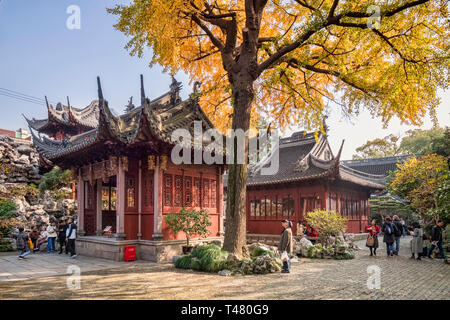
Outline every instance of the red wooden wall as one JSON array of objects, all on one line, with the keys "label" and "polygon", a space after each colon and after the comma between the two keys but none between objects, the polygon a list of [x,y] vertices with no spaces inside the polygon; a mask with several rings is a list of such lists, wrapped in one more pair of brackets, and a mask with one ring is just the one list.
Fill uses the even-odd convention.
[{"label": "red wooden wall", "polygon": [[[315,182],[307,182],[292,186],[284,187],[277,186],[277,187],[270,186],[258,189],[253,189],[247,190],[247,232],[257,234],[277,234],[281,233],[282,229],[280,221],[284,219],[292,220],[293,224],[293,232],[296,233],[296,224],[298,220],[305,220],[305,213],[317,209],[335,210],[348,219],[347,226],[347,232],[354,233],[358,233],[363,232],[368,222],[368,203],[369,193],[362,188],[354,185],[345,185],[338,183],[332,183],[328,185],[320,181]],[[291,208],[293,203],[293,211]]]}]

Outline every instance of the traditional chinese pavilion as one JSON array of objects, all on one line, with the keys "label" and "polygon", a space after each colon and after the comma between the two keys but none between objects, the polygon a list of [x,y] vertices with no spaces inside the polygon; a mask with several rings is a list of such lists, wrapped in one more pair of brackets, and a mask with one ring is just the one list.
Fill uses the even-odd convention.
[{"label": "traditional chinese pavilion", "polygon": [[[279,169],[276,175],[261,175],[261,170],[266,164],[263,160],[249,169],[249,175],[247,183],[247,233],[252,234],[280,234],[280,219],[288,219],[294,222],[304,219],[306,213],[315,209],[335,210],[348,219],[347,232],[354,233],[364,232],[364,229],[368,222],[368,200],[372,192],[384,189],[385,176],[365,173],[345,166],[339,161],[343,144],[335,157],[329,145],[327,134],[320,134],[317,142],[313,133],[297,132],[288,137],[279,140]],[[267,158],[267,163],[271,162],[271,158]],[[294,223],[294,231],[296,231],[296,223]]]},{"label": "traditional chinese pavilion", "polygon": [[82,254],[122,260],[124,246],[136,245],[138,258],[156,261],[164,261],[179,253],[181,245],[185,243],[183,234],[174,234],[165,226],[164,217],[167,213],[179,211],[182,207],[202,209],[209,211],[211,222],[209,240],[219,239],[223,229],[222,204],[223,185],[222,181],[223,165],[189,164],[176,165],[171,162],[170,156],[173,146],[170,134],[177,129],[186,129],[193,135],[193,121],[201,121],[203,131],[214,127],[199,105],[195,94],[183,102],[179,95],[181,84],[174,79],[168,92],[153,100],[148,99],[145,94],[141,75],[141,106],[135,108],[131,98],[124,115],[115,116],[104,99],[99,78],[98,83],[98,100],[94,100],[83,110],[59,103],[55,108],[47,103],[48,118],[43,120],[27,119],[33,136],[33,142],[39,153],[42,166],[50,168],[56,165],[71,170],[77,181],[78,225],[80,237],[77,242],[77,251]]}]

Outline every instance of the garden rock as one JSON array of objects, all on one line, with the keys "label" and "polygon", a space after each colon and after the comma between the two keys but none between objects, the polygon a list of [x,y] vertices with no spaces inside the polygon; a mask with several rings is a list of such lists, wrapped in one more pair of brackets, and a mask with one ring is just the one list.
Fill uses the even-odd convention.
[{"label": "garden rock", "polygon": [[[304,257],[307,257],[308,255],[309,248],[313,246],[312,242],[305,238],[303,238],[298,242],[297,242],[294,248],[294,252],[295,254],[299,254]],[[296,249],[298,250],[295,250]]]},{"label": "garden rock", "polygon": [[217,273],[221,276],[230,276],[232,275],[232,271],[228,270],[229,269],[225,269],[220,271]]}]

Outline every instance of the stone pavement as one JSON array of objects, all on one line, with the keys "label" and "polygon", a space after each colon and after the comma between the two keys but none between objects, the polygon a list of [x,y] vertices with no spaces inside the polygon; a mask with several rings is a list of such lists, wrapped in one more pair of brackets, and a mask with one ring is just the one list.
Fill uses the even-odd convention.
[{"label": "stone pavement", "polygon": [[[397,300],[408,299],[429,299],[450,300],[450,266],[445,264],[440,260],[431,260],[415,261],[409,259],[409,238],[403,238],[400,256],[387,258],[382,241],[376,257],[370,257],[363,241],[357,243],[363,249],[357,252],[355,260],[316,260],[303,258],[292,264],[291,274],[278,274],[224,277],[219,275],[176,269],[170,264],[159,264],[147,262],[122,263],[82,257],[77,262],[92,263],[93,271],[83,271],[81,277],[81,290],[67,289],[67,276],[63,276],[65,265],[60,267],[59,276],[0,282],[0,299],[228,299],[293,299],[297,300],[310,299],[372,299],[376,300],[391,299]],[[369,276],[368,267],[380,267],[380,289],[371,289],[366,286]],[[60,260],[64,258],[46,256],[42,254],[32,258]],[[5,265],[4,261],[0,266],[1,271]],[[15,260],[5,264],[17,263]],[[96,269],[102,266],[107,265],[102,269]]]},{"label": "stone pavement", "polygon": [[9,253],[2,253],[0,256],[0,282],[35,278],[39,278],[51,276],[63,275],[67,274],[67,268],[72,265],[76,265],[80,268],[82,273],[97,270],[102,270],[110,268],[116,268],[124,264],[123,262],[119,262],[102,259],[83,256],[78,256],[72,260],[68,255],[64,254],[40,252],[28,255],[25,259],[22,260],[18,258],[18,253]]}]

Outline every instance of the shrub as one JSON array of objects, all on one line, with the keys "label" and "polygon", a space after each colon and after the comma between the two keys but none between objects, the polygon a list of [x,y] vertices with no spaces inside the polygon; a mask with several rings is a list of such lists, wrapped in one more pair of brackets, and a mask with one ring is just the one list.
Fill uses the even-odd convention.
[{"label": "shrub", "polygon": [[51,171],[43,175],[41,182],[39,185],[39,193],[42,197],[46,190],[53,191],[58,191],[64,187],[69,187],[73,180],[72,174],[70,170],[63,171],[60,167],[55,166]]},{"label": "shrub", "polygon": [[255,258],[259,256],[263,256],[267,254],[271,257],[275,257],[275,253],[268,248],[265,248],[260,246],[255,249],[252,255],[252,258]]},{"label": "shrub", "polygon": [[0,200],[0,239],[1,239],[9,234],[9,233],[13,227],[17,226],[18,222],[14,217],[16,213],[16,206],[14,202],[10,201],[6,201]]},{"label": "shrub", "polygon": [[317,209],[311,212],[306,213],[306,219],[308,224],[312,226],[317,230],[321,243],[325,245],[327,240],[330,236],[336,236],[342,231],[346,229],[346,223],[347,219],[342,217],[334,211],[329,211]]},{"label": "shrub", "polygon": [[168,226],[172,231],[175,235],[176,234],[181,231],[185,233],[187,242],[187,246],[189,246],[191,237],[195,235],[199,236],[199,238],[206,237],[210,234],[208,227],[212,225],[209,219],[209,214],[203,209],[199,211],[195,210],[188,210],[184,207],[177,213],[170,213],[165,216],[165,221]]},{"label": "shrub", "polygon": [[213,272],[217,272],[226,268],[227,266],[227,262],[228,252],[221,250],[217,245],[213,244],[209,244],[207,245],[203,245],[196,248],[192,251],[191,255],[187,255],[180,258],[175,262],[175,267],[185,269],[191,269],[199,271]]},{"label": "shrub", "polygon": [[175,261],[175,266],[176,268],[185,269],[190,269],[191,267],[191,262],[192,260],[191,255],[186,255],[181,257]]}]

